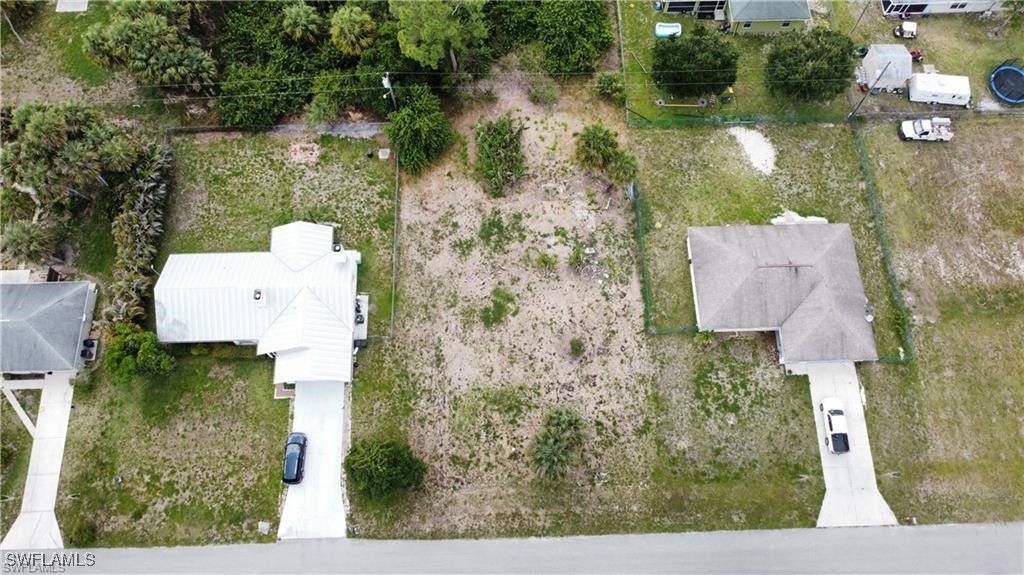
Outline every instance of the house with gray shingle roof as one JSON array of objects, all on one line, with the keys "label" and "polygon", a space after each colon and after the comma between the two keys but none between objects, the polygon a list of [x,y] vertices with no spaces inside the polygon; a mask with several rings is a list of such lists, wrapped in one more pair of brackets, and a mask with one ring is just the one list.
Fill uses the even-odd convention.
[{"label": "house with gray shingle roof", "polygon": [[808,0],[729,0],[727,8],[727,15],[733,32],[739,34],[772,34],[805,28],[811,21],[811,14]]},{"label": "house with gray shingle roof", "polygon": [[82,347],[90,331],[96,297],[96,285],[89,282],[7,282],[0,282],[0,372],[8,374],[75,372],[85,364],[84,352],[91,357],[92,351]]},{"label": "house with gray shingle roof", "polygon": [[788,365],[807,362],[874,361],[878,359],[870,321],[871,317],[856,257],[852,233],[849,224],[803,223],[783,225],[750,225],[689,228],[687,241],[698,326],[701,330],[722,331],[772,331],[776,333],[780,362]]}]

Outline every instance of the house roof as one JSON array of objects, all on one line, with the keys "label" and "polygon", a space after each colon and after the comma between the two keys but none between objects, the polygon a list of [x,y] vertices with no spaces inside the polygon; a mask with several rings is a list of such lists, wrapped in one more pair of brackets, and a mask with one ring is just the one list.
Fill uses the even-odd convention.
[{"label": "house roof", "polygon": [[864,81],[870,85],[876,82],[882,87],[903,85],[912,76],[912,57],[904,44],[872,44],[862,62],[861,66],[864,72]]},{"label": "house roof", "polygon": [[270,252],[175,254],[170,256],[154,289],[158,336],[161,341],[171,343],[212,342],[256,342],[258,354],[275,354],[275,382],[320,381],[351,381],[357,266],[360,260],[359,252],[334,248],[332,227],[303,222],[273,228]]},{"label": "house roof", "polygon": [[807,20],[811,18],[809,5],[807,0],[729,0],[729,7],[732,21],[786,21]]},{"label": "house roof", "polygon": [[80,356],[83,340],[88,337],[95,305],[95,285],[88,282],[38,282],[34,283],[0,283],[0,371],[7,373],[63,371],[78,370],[84,361]]},{"label": "house roof", "polygon": [[857,262],[851,230],[848,224],[805,223],[788,225],[691,227],[688,232],[693,284],[697,306],[697,322],[701,329],[722,331],[745,330],[778,331],[781,356],[785,362],[822,361],[866,361],[878,359],[871,327],[865,316],[867,302]]}]

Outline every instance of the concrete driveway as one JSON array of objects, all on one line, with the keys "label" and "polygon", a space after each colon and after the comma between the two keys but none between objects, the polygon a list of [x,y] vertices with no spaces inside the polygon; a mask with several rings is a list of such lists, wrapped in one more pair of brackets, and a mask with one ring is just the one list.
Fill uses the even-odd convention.
[{"label": "concrete driveway", "polygon": [[[817,522],[818,527],[897,525],[895,516],[878,490],[868,436],[859,382],[853,362],[816,364],[795,372],[809,375],[814,418],[826,490]],[[837,397],[842,401],[847,419],[850,451],[839,455],[830,453],[824,442],[826,431],[818,405],[825,397]]]},{"label": "concrete driveway", "polygon": [[63,548],[62,536],[55,515],[55,503],[57,495],[74,388],[70,383],[70,374],[54,374],[41,383],[42,389],[35,426],[31,432],[33,436],[29,467],[25,483],[20,513],[0,545],[5,548],[44,549]]},{"label": "concrete driveway", "polygon": [[342,482],[342,469],[346,412],[345,398],[346,386],[340,382],[301,382],[296,384],[293,402],[292,431],[307,434],[307,446],[304,477],[299,485],[288,486],[278,532],[279,539],[313,539],[346,537],[346,505]]}]

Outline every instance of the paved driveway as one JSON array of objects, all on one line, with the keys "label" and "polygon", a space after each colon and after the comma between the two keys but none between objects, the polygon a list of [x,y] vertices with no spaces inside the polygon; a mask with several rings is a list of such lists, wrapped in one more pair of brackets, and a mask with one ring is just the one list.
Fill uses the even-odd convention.
[{"label": "paved driveway", "polygon": [[292,431],[305,433],[308,439],[304,478],[300,484],[287,487],[286,497],[278,532],[279,539],[335,538],[346,536],[346,507],[342,484],[344,421],[347,417],[345,401],[345,384],[338,382],[301,382],[296,384],[293,408]]},{"label": "paved driveway", "polygon": [[[817,523],[818,527],[897,525],[896,518],[878,490],[868,436],[859,382],[853,362],[814,365],[804,369],[810,380],[810,387],[817,437],[826,489]],[[847,419],[850,448],[848,453],[840,455],[832,454],[824,444],[825,428],[818,406],[822,399],[827,397],[838,397],[843,403]]]},{"label": "paved driveway", "polygon": [[21,511],[2,543],[3,548],[48,549],[63,548],[62,536],[54,513],[73,393],[67,373],[48,377],[42,384],[42,390],[33,437],[29,467],[24,488]]}]

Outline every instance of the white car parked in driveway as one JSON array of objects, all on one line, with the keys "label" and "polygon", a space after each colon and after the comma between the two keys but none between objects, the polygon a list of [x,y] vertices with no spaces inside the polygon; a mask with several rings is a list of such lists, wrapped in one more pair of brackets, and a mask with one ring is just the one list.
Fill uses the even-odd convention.
[{"label": "white car parked in driveway", "polygon": [[849,449],[849,443],[846,418],[842,402],[836,397],[823,398],[818,408],[821,411],[826,432],[825,443],[831,453],[836,454],[848,453]]}]

